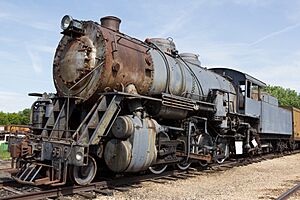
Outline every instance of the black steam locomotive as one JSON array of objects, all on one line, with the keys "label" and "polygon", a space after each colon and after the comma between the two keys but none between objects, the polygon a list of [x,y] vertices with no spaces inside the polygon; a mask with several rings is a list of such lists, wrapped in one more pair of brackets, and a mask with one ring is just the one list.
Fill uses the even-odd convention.
[{"label": "black steam locomotive", "polygon": [[120,19],[110,16],[101,18],[101,24],[91,21],[80,21],[66,15],[61,22],[63,36],[56,50],[53,67],[53,78],[58,94],[31,94],[40,98],[32,105],[31,131],[23,141],[11,141],[10,152],[19,171],[12,177],[19,182],[38,185],[42,184],[57,185],[65,184],[69,177],[77,184],[84,185],[90,183],[98,173],[107,170],[117,173],[136,172],[148,170],[157,174],[162,173],[168,165],[176,165],[183,170],[187,169],[193,161],[205,166],[213,162],[223,163],[229,157],[262,153],[270,151],[283,151],[289,148],[296,148],[297,144],[293,138],[292,112],[279,107],[276,99],[262,92],[264,83],[248,75],[231,69],[219,68],[209,70],[202,67],[197,55],[190,53],[179,53],[172,39],[152,38],[141,41],[119,32]]}]

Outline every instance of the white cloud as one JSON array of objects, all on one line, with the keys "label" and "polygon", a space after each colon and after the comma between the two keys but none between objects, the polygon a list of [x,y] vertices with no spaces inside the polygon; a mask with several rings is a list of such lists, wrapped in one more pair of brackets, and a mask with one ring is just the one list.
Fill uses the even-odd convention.
[{"label": "white cloud", "polygon": [[257,66],[253,69],[249,69],[249,73],[250,73],[268,84],[273,85],[281,86],[285,88],[289,88],[295,90],[299,93],[300,93],[300,83],[299,79],[300,61],[300,51],[296,51],[298,52],[292,52],[288,55],[283,56],[278,60],[266,59],[264,63],[261,64],[261,66]]},{"label": "white cloud", "polygon": [[[43,22],[31,22],[27,23],[23,23],[23,25],[27,25],[31,27],[39,30],[46,31],[57,32],[57,23]],[[17,21],[20,23],[22,23],[22,21]]]},{"label": "white cloud", "polygon": [[33,49],[35,51],[43,52],[51,54],[54,54],[56,49],[55,47],[46,45],[34,44],[29,44],[31,45],[26,44],[27,47]]},{"label": "white cloud", "polygon": [[51,46],[44,45],[40,45],[32,44],[25,43],[24,45],[32,63],[32,66],[35,72],[37,73],[41,73],[43,70],[43,64],[40,53],[48,53],[53,55],[55,51],[55,48]]},{"label": "white cloud", "polygon": [[184,38],[180,39],[178,47],[186,52],[190,52],[195,53],[200,55],[199,58],[204,65],[214,65],[237,66],[241,66],[254,62],[252,61],[260,62],[264,62],[264,57],[262,56],[265,52],[261,49],[256,47],[250,47],[245,43],[234,43],[216,42],[211,39],[207,38],[203,38],[200,36],[199,38],[189,39]]},{"label": "white cloud", "polygon": [[286,27],[277,31],[275,31],[264,36],[251,43],[247,44],[250,46],[252,46],[264,41],[271,38],[276,36],[290,31],[294,29],[299,27],[300,25],[300,23],[299,23],[289,26]]},{"label": "white cloud", "polygon": [[31,60],[32,64],[32,66],[33,68],[36,73],[41,73],[43,68],[42,65],[42,61],[38,53],[38,52],[31,51],[33,50],[29,48],[26,48],[28,54]]},{"label": "white cloud", "polygon": [[[57,23],[50,19],[46,19],[40,20],[36,19],[37,15],[36,14],[34,18],[31,12],[29,14],[23,10],[20,10],[20,8],[14,5],[7,2],[5,2],[4,5],[0,4],[0,10],[1,8],[1,6],[6,8],[5,11],[1,10],[0,11],[0,20],[10,21],[10,22],[19,24],[25,26],[44,31],[49,31],[56,32],[58,27],[57,28]],[[0,3],[4,3],[2,2],[0,2]]]},{"label": "white cloud", "polygon": [[270,66],[264,67],[259,70],[255,70],[251,72],[253,76],[254,76],[262,80],[268,84],[276,86],[281,86],[285,88],[289,88],[295,90],[299,93],[300,93],[300,87],[297,73],[298,74],[300,66],[296,66],[284,65],[280,66],[276,65],[278,66]]},{"label": "white cloud", "polygon": [[154,28],[158,30],[158,34],[151,37],[165,38],[170,36],[177,32],[181,32],[184,28],[191,20],[191,18],[195,16],[195,12],[199,12],[199,7],[206,1],[200,0],[196,1],[187,1],[183,7],[183,5],[178,8],[175,4],[170,6],[169,4],[159,6],[157,13],[170,13],[168,12],[170,9],[174,9],[176,13],[177,14],[173,15],[168,14],[164,16],[157,15],[152,18],[152,20],[156,18],[156,19],[161,25]]},{"label": "white cloud", "polygon": [[183,12],[180,12],[175,16],[179,16],[178,17],[171,21],[168,21],[168,23],[164,25],[162,29],[160,31],[159,35],[153,37],[163,38],[169,37],[170,33],[174,33],[178,31],[178,30],[182,28],[182,27],[186,22],[188,18],[187,17],[189,12],[187,11],[181,11]]},{"label": "white cloud", "polygon": [[35,99],[31,97],[28,97],[27,94],[10,92],[0,91],[0,111],[7,112],[17,112],[22,110],[26,108],[30,108]]}]

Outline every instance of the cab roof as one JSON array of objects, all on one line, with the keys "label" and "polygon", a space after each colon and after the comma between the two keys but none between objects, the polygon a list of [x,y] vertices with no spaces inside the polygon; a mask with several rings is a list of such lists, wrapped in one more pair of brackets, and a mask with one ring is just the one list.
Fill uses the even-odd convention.
[{"label": "cab roof", "polygon": [[219,74],[224,76],[228,76],[234,80],[234,81],[239,80],[239,81],[244,80],[248,80],[257,85],[261,87],[265,87],[267,86],[266,83],[263,82],[255,78],[254,77],[247,74],[234,69],[226,68],[210,68],[209,70],[213,71]]}]

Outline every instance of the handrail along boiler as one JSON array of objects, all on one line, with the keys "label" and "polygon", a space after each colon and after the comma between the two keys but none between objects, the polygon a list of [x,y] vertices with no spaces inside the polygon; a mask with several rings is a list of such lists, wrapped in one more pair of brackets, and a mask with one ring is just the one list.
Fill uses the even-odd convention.
[{"label": "handrail along boiler", "polygon": [[[168,165],[174,164],[185,171],[193,161],[205,166],[212,162],[222,162],[230,156],[259,153],[277,146],[273,139],[281,138],[279,146],[283,147],[289,140],[291,132],[288,127],[284,127],[281,133],[272,132],[272,127],[265,127],[262,113],[265,108],[270,115],[271,110],[265,107],[271,103],[262,100],[260,90],[265,84],[250,76],[230,69],[207,69],[202,67],[197,55],[190,53],[179,53],[172,39],[152,38],[141,41],[119,32],[120,19],[110,16],[101,18],[101,24],[91,21],[79,21],[67,15],[62,19],[61,26],[63,36],[56,50],[53,66],[53,79],[58,94],[32,94],[40,97],[32,106],[31,133],[21,141],[11,141],[10,151],[19,170],[13,177],[18,182],[38,185],[42,184],[57,185],[65,184],[69,178],[77,184],[84,185],[89,184],[97,174],[107,170],[117,173],[142,171],[149,170],[154,173],[162,173]],[[250,93],[256,93],[257,99],[251,98]],[[264,98],[272,98],[265,94]]]}]

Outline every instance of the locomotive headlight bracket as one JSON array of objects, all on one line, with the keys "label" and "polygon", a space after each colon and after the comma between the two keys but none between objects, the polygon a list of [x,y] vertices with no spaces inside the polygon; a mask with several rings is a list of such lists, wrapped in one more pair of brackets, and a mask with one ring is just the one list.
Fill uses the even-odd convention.
[{"label": "locomotive headlight bracket", "polygon": [[74,19],[69,15],[66,15],[62,18],[61,23],[61,27],[63,31],[62,33],[66,35],[72,35],[77,34],[82,35],[84,34],[83,25],[81,21]]},{"label": "locomotive headlight bracket", "polygon": [[77,166],[83,166],[87,164],[87,159],[88,153],[87,148],[79,145],[75,145],[70,147],[69,147],[68,151],[69,153],[64,158],[68,160],[68,164],[74,165]]},{"label": "locomotive headlight bracket", "polygon": [[77,161],[81,161],[83,159],[83,155],[82,152],[77,152],[75,157]]},{"label": "locomotive headlight bracket", "polygon": [[70,26],[73,20],[73,19],[70,15],[66,15],[62,18],[61,23],[61,28],[64,30],[68,29]]}]

